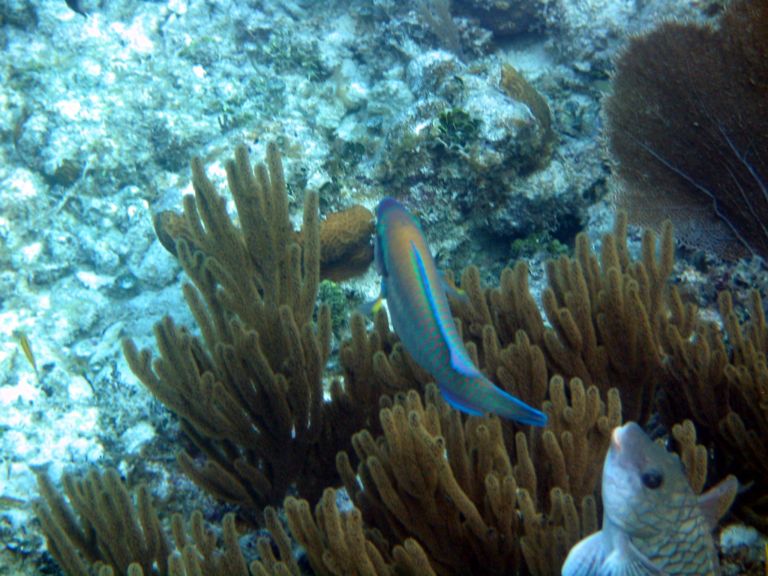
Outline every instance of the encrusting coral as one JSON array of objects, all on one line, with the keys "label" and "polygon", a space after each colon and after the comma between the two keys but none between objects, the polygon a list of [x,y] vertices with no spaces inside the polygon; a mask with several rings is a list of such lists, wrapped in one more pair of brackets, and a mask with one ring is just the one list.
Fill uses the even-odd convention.
[{"label": "encrusting coral", "polygon": [[374,228],[374,217],[370,210],[360,205],[355,205],[345,210],[329,214],[321,223],[320,238],[321,259],[320,264],[321,278],[336,281],[342,281],[364,273],[368,268],[373,260],[373,245],[371,241]]}]

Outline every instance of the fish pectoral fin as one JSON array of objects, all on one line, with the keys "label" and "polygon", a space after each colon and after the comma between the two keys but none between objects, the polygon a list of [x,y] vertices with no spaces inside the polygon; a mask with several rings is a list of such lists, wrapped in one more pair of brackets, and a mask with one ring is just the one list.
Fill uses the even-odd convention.
[{"label": "fish pectoral fin", "polygon": [[656,566],[632,544],[631,540],[623,535],[618,541],[618,546],[608,554],[600,570],[594,574],[597,576],[669,576],[666,572],[660,569]]},{"label": "fish pectoral fin", "polygon": [[441,393],[450,406],[455,409],[471,415],[481,416],[485,413],[468,404],[465,399],[460,397],[452,392],[446,386],[438,385]]},{"label": "fish pectoral fin", "polygon": [[382,307],[387,295],[387,285],[386,278],[382,278],[380,292],[379,296],[375,300],[363,303],[357,309],[363,316],[370,317],[375,316]]},{"label": "fish pectoral fin", "polygon": [[619,557],[618,552],[613,552],[608,557],[599,572],[591,573],[595,576],[668,576],[667,573],[648,563],[648,561],[633,561],[623,557]]},{"label": "fish pectoral fin", "polygon": [[604,531],[597,532],[582,540],[571,549],[562,568],[561,576],[668,576],[665,572],[653,565],[634,545],[624,533],[612,530],[612,537],[607,537]]},{"label": "fish pectoral fin", "polygon": [[470,300],[466,292],[462,289],[455,286],[451,284],[447,281],[444,273],[440,271],[441,285],[445,293],[450,297],[463,303],[469,304]]},{"label": "fish pectoral fin", "polygon": [[368,318],[375,316],[378,311],[383,305],[383,299],[380,297],[372,301],[366,302],[360,305],[357,310],[359,312],[364,316]]},{"label": "fish pectoral fin", "polygon": [[601,574],[600,569],[606,559],[607,553],[605,540],[602,531],[598,531],[577,543],[570,551],[562,568],[561,576],[593,576]]}]

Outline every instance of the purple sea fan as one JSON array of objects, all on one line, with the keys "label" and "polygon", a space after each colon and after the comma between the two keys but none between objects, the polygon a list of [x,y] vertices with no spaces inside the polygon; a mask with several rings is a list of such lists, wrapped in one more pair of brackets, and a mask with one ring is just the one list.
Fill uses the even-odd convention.
[{"label": "purple sea fan", "polygon": [[612,94],[604,102],[608,141],[621,183],[617,204],[627,210],[633,222],[657,228],[665,218],[672,218],[678,237],[692,247],[708,249],[729,258],[752,254],[768,257],[768,1],[735,0],[722,17],[719,28],[669,21],[647,34],[632,39],[617,62]]}]

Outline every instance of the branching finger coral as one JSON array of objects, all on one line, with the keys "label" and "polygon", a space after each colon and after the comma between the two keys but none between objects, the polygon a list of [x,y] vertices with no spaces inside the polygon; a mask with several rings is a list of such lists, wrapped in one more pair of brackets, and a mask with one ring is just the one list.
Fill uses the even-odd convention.
[{"label": "branching finger coral", "polygon": [[[184,213],[159,215],[155,223],[162,242],[178,258],[189,280],[182,290],[197,327],[186,329],[167,317],[155,326],[158,357],[126,340],[124,350],[131,369],[162,403],[175,413],[192,444],[177,457],[182,470],[215,498],[236,504],[244,521],[262,523],[272,536],[258,539],[259,560],[248,562],[240,551],[234,516],[226,515],[218,539],[199,514],[171,519],[172,537],[165,535],[143,487],[134,505],[115,471],[62,480],[69,505],[41,474],[42,501],[35,508],[53,556],[69,574],[188,576],[301,576],[288,533],[304,547],[313,571],[319,575],[557,574],[570,547],[598,527],[599,480],[611,430],[627,418],[644,423],[657,407],[676,442],[694,490],[702,491],[710,473],[734,472],[751,486],[744,517],[759,526],[765,520],[767,456],[762,438],[768,436],[768,332],[759,296],[753,295],[751,323],[740,325],[728,294],[720,298],[725,336],[713,325],[696,323],[696,311],[667,283],[673,266],[672,225],[664,225],[660,239],[646,231],[639,260],[630,258],[626,240],[626,217],[618,216],[614,232],[604,237],[600,254],[594,254],[585,233],[577,237],[575,255],[548,263],[542,313],[531,295],[524,263],[503,271],[498,287],[483,288],[477,268],[466,268],[460,282],[468,298],[450,303],[471,360],[498,385],[549,415],[547,428],[522,428],[494,417],[468,417],[448,408],[426,372],[412,360],[390,328],[386,311],[379,310],[370,330],[360,313],[350,319],[350,337],[339,349],[340,374],[327,378],[326,363],[331,353],[330,309],[315,304],[326,251],[343,266],[357,262],[357,256],[336,248],[348,246],[365,261],[369,256],[370,214],[362,211],[327,220],[324,234],[315,193],[305,195],[302,230],[292,230],[283,164],[275,146],[268,146],[266,163],[252,167],[243,147],[227,165],[227,181],[238,216],[232,217],[199,160],[192,161],[194,196],[184,198]],[[343,510],[336,487],[342,482],[355,507]],[[282,526],[276,506],[282,502],[289,530]],[[716,453],[715,466],[707,464],[708,447]],[[282,500],[295,486],[296,496]]]},{"label": "branching finger coral", "polygon": [[84,479],[63,475],[64,490],[72,508],[56,490],[45,472],[37,471],[38,486],[43,500],[36,503],[34,508],[43,530],[49,551],[65,571],[72,576],[88,576],[90,564],[100,563],[113,568],[120,574],[127,574],[131,565],[135,564],[151,575],[152,564],[157,562],[159,574],[168,574],[167,559],[171,548],[160,526],[158,518],[152,506],[146,486],[139,489],[135,508],[116,471],[110,470],[101,475],[94,471]]},{"label": "branching finger coral", "polygon": [[[353,472],[348,455],[340,452],[337,462],[344,484],[369,526],[377,528],[389,544],[413,538],[423,547],[436,574],[502,574],[520,571],[525,564],[534,573],[548,574],[559,568],[570,546],[586,534],[581,528],[594,529],[597,524],[595,497],[601,467],[584,468],[579,460],[602,460],[612,425],[620,421],[620,407],[615,390],[607,408],[594,387],[586,393],[577,380],[570,383],[575,404],[565,402],[563,381],[554,381],[556,402],[544,405],[558,423],[557,428],[545,430],[540,459],[536,448],[538,432],[518,433],[515,438],[515,461],[506,446],[500,420],[492,417],[462,419],[459,413],[448,408],[432,385],[427,388],[426,406],[415,391],[397,397],[394,403],[380,412],[383,437],[376,439],[366,430],[355,435],[352,442],[361,465]],[[600,436],[600,441],[585,441],[579,449],[569,438],[577,433]],[[572,471],[582,492],[570,493],[568,483]]]},{"label": "branching finger coral", "polygon": [[319,502],[313,516],[306,501],[287,498],[285,504],[286,513],[292,534],[306,550],[314,572],[318,576],[385,576],[404,573],[431,576],[435,575],[424,551],[415,540],[409,539],[401,546],[396,546],[391,552],[387,549],[381,550],[365,535],[361,512],[356,509],[341,513],[336,504],[337,493],[328,488]]},{"label": "branching finger coral", "polygon": [[[201,512],[193,513],[187,526],[180,515],[174,515],[171,520],[173,539],[169,538],[163,530],[146,487],[142,485],[137,491],[135,505],[116,471],[108,468],[104,473],[92,471],[82,479],[65,473],[62,479],[66,500],[56,490],[46,472],[38,471],[37,478],[42,500],[35,503],[34,509],[46,538],[49,551],[69,576],[124,576],[249,576],[249,571],[240,549],[233,514],[224,517],[221,548],[211,528],[206,527]],[[250,573],[256,574],[254,565]]]},{"label": "branching finger coral", "polygon": [[662,417],[667,423],[688,418],[697,424],[704,441],[714,447],[716,476],[734,473],[741,483],[750,487],[740,498],[735,512],[760,529],[768,531],[768,449],[765,442],[768,432],[768,333],[762,301],[758,293],[754,290],[751,295],[750,321],[742,325],[739,321],[730,294],[726,292],[720,294],[719,303],[725,334],[713,323],[703,323],[697,328],[695,338],[684,338],[671,327],[669,333],[668,381],[660,408]]},{"label": "branching finger coral", "polygon": [[[138,351],[130,339],[123,346],[133,373],[169,408],[180,417],[182,427],[201,454],[179,453],[180,466],[194,481],[216,497],[257,513],[266,505],[279,503],[294,482],[300,494],[314,501],[325,486],[337,482],[333,468],[335,452],[348,445],[350,434],[366,423],[366,414],[379,405],[375,390],[365,393],[351,381],[348,389],[339,381],[332,386],[330,404],[323,400],[323,370],[330,352],[331,324],[328,307],[319,308],[316,325],[312,321],[320,274],[320,226],[317,195],[309,192],[305,197],[301,244],[289,221],[287,191],[280,156],[275,145],[268,145],[266,163],[251,167],[246,150],[238,147],[234,161],[227,163],[227,181],[240,219],[237,227],[198,159],[192,162],[195,195],[184,198],[184,213],[169,220],[175,224],[161,228],[192,283],[184,285],[184,294],[199,329],[199,338],[167,317],[154,328],[160,357],[153,361],[148,351]],[[373,397],[368,410],[363,399]]]},{"label": "branching finger coral", "polygon": [[614,232],[603,237],[600,257],[593,253],[586,234],[577,235],[574,258],[564,257],[547,263],[548,286],[542,296],[545,313],[551,327],[547,327],[528,289],[526,265],[503,271],[499,288],[482,289],[476,269],[468,268],[462,276],[462,285],[468,296],[469,303],[456,302],[456,313],[468,329],[467,334],[478,347],[487,371],[495,376],[508,391],[533,404],[542,400],[547,380],[558,373],[567,379],[578,377],[586,386],[595,385],[604,395],[611,386],[621,390],[624,419],[644,422],[653,409],[656,388],[664,378],[663,355],[667,327],[672,324],[682,334],[689,335],[694,327],[695,307],[683,305],[676,290],[666,284],[673,265],[674,246],[671,226],[666,226],[658,243],[654,234],[647,230],[643,237],[642,257],[638,262],[630,259],[626,243],[626,216],[618,215]]}]

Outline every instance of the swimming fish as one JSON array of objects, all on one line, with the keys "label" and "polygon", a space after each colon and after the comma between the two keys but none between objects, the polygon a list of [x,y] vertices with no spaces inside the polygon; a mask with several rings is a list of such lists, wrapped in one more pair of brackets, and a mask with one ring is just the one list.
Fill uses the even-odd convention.
[{"label": "swimming fish", "polygon": [[489,412],[526,424],[544,426],[547,421],[546,415],[497,387],[473,364],[456,328],[446,295],[446,288],[441,279],[418,222],[400,203],[391,198],[384,198],[376,209],[377,220],[374,250],[376,266],[382,277],[381,294],[377,302],[385,298],[394,329],[407,351],[419,365],[434,377],[443,395],[450,405],[459,410],[476,415]]},{"label": "swimming fish", "polygon": [[738,486],[735,476],[730,476],[701,496],[695,495],[688,482],[679,457],[651,440],[636,423],[631,422],[614,430],[603,470],[602,493],[604,513],[602,530],[582,540],[570,551],[562,570],[562,576],[647,576],[654,575],[677,576],[703,576],[719,574],[718,559],[711,532],[734,499]]},{"label": "swimming fish", "polygon": [[17,333],[17,338],[21,349],[26,359],[32,368],[33,368],[36,375],[39,375],[35,357],[32,349],[30,341],[28,336],[25,332],[21,331]]},{"label": "swimming fish", "polygon": [[86,17],[89,15],[83,7],[81,0],[64,0],[69,8],[78,14],[82,15],[82,16]]}]

